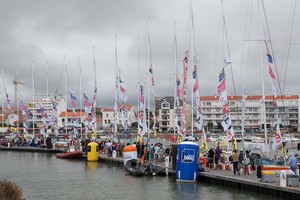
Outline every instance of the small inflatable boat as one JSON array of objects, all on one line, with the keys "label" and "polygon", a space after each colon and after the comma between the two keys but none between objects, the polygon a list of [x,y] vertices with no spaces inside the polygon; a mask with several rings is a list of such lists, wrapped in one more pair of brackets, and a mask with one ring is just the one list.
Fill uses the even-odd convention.
[{"label": "small inflatable boat", "polygon": [[125,165],[125,169],[130,175],[137,176],[142,176],[157,175],[161,175],[165,176],[166,174],[164,169],[155,166],[150,162],[143,164],[137,159],[130,159],[132,160],[128,160]]}]

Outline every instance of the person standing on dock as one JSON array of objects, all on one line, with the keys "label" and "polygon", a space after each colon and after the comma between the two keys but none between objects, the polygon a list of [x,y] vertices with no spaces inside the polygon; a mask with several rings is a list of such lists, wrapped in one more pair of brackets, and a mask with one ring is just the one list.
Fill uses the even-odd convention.
[{"label": "person standing on dock", "polygon": [[295,156],[292,152],[291,155],[288,160],[288,165],[289,165],[291,170],[296,174],[297,174],[296,169],[297,171],[297,160],[298,154],[295,154]]},{"label": "person standing on dock", "polygon": [[214,160],[215,152],[213,148],[209,148],[211,149],[208,151],[208,158],[209,168],[212,169],[214,164]]},{"label": "person standing on dock", "polygon": [[216,169],[219,162],[220,156],[221,158],[222,151],[219,147],[218,145],[215,151],[215,165]]},{"label": "person standing on dock", "polygon": [[232,157],[233,167],[234,174],[235,176],[237,172],[239,176],[240,174],[238,168],[239,158],[239,154],[238,154],[236,149],[234,150],[233,151]]}]

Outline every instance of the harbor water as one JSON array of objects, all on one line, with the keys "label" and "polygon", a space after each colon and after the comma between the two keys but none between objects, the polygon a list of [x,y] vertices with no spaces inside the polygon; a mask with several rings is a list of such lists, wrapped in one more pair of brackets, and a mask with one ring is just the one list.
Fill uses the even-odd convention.
[{"label": "harbor water", "polygon": [[187,199],[216,200],[246,199],[253,200],[265,200],[270,199],[270,196],[263,195],[252,192],[206,183],[176,183],[174,176],[162,177],[158,176],[140,177],[134,177],[126,174],[122,164],[119,166],[115,164],[96,162],[87,162],[83,160],[71,160],[57,159],[54,154],[38,153],[18,152],[0,151],[0,178],[7,178],[11,179],[23,189],[23,195],[26,200],[42,200],[65,199],[80,200],[87,199],[91,200],[96,199],[128,199],[132,200],[151,199],[172,199],[189,200]]}]

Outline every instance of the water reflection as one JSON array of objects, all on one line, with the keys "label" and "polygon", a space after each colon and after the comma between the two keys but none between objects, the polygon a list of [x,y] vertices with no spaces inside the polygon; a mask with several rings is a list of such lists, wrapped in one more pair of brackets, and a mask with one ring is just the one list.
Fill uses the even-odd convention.
[{"label": "water reflection", "polygon": [[91,199],[122,199],[139,200],[144,199],[159,200],[157,199],[170,200],[177,199],[183,200],[190,199],[213,200],[224,200],[239,199],[258,200],[277,199],[269,196],[258,195],[254,193],[227,187],[224,187],[206,183],[177,183],[173,176],[165,177],[156,176],[140,177],[136,177],[128,175],[122,166],[114,165],[109,163],[93,162],[87,162],[84,160],[70,160],[58,159],[53,155],[34,153],[6,152],[0,152],[1,167],[0,178],[9,177],[22,187],[25,199],[30,200],[37,200],[70,199],[74,200]]},{"label": "water reflection", "polygon": [[86,162],[86,170],[98,170],[99,166],[99,162]]}]

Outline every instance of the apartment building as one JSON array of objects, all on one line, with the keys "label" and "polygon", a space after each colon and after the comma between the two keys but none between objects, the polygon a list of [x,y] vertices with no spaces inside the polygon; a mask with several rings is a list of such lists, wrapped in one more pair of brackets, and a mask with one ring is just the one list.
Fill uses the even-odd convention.
[{"label": "apartment building", "polygon": [[[29,119],[27,120],[30,122],[34,122],[37,126],[39,128],[43,126],[42,116],[42,112],[44,112],[46,115],[46,121],[51,121],[51,119],[53,115],[53,103],[52,98],[48,97],[44,97],[46,98],[39,99],[35,99],[35,100],[28,103],[28,111],[32,113],[32,117]],[[55,102],[57,110],[57,115],[67,110],[67,105],[64,99],[62,98],[58,98]]]},{"label": "apartment building", "polygon": [[[263,129],[264,119],[266,116],[266,122],[267,128],[274,128],[276,124],[276,115],[274,111],[273,100],[273,96],[266,96],[264,103],[261,96],[255,95],[249,95],[246,97],[245,108],[245,117],[244,124],[245,130],[250,132],[257,131]],[[285,95],[283,96],[278,96],[276,100],[279,111],[279,115],[281,119],[281,124],[292,129],[300,131],[300,125],[299,127],[300,118],[299,120],[300,114],[299,95]],[[218,124],[222,122],[223,114],[223,108],[219,101],[219,96],[201,96],[201,102],[204,125],[205,127],[210,122],[212,122],[216,131]],[[242,96],[228,96],[228,100],[232,122],[235,130],[238,134],[241,130],[242,116]],[[264,116],[263,112],[264,104],[266,109],[266,113]]]},{"label": "apartment building", "polygon": [[[174,129],[174,124],[175,112],[176,106],[174,106],[174,97],[170,96],[166,96],[158,100],[157,99],[156,108],[158,111],[158,122],[160,131],[167,132],[172,132]],[[187,129],[191,128],[192,121],[191,112],[191,108],[190,104],[187,104],[186,109],[186,113]],[[178,124],[181,125],[183,121],[182,106],[182,101],[180,100],[179,116],[179,120]]]}]

